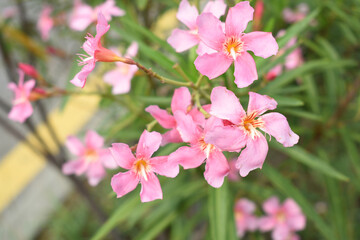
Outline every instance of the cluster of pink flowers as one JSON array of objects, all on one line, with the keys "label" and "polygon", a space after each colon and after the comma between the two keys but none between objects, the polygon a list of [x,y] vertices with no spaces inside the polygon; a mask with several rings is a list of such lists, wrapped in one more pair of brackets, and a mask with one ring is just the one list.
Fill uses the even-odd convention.
[{"label": "cluster of pink flowers", "polygon": [[294,200],[289,198],[285,200],[283,204],[280,204],[278,197],[272,197],[263,202],[263,209],[266,215],[259,218],[254,215],[257,206],[250,200],[243,198],[238,200],[235,205],[234,210],[235,220],[237,229],[237,233],[240,238],[244,236],[247,231],[254,231],[258,229],[262,232],[272,231],[271,237],[275,240],[298,240],[300,238],[295,232],[305,229],[306,222],[306,218],[298,205]]}]

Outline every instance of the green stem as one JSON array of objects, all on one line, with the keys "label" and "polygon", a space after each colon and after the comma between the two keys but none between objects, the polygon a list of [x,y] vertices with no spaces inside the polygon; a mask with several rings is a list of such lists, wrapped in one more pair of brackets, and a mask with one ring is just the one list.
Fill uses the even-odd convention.
[{"label": "green stem", "polygon": [[173,67],[183,78],[184,80],[188,82],[192,82],[190,78],[189,78],[181,67],[177,62]]}]

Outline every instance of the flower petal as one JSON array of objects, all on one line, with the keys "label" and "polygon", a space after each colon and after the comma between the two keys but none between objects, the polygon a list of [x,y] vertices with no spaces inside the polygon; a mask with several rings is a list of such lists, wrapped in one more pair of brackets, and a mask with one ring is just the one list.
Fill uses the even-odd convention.
[{"label": "flower petal", "polygon": [[150,159],[154,152],[157,151],[160,146],[162,139],[161,134],[157,132],[149,132],[145,129],[144,131],[140,137],[137,147],[136,151],[136,155],[137,159],[143,158],[148,159]]},{"label": "flower petal", "polygon": [[214,145],[218,148],[223,151],[238,152],[245,146],[247,138],[243,131],[236,127],[226,126],[224,127],[217,127],[211,131],[207,133],[206,132],[205,140],[206,142]]},{"label": "flower petal", "polygon": [[268,113],[261,116],[261,119],[264,121],[264,125],[263,130],[267,133],[275,137],[278,142],[282,144],[286,147],[290,147],[297,143],[298,143],[299,137],[299,136],[292,131],[289,125],[285,116],[279,113],[278,113],[272,112],[274,113]]},{"label": "flower petal", "polygon": [[98,149],[102,147],[103,147],[104,143],[104,138],[95,132],[95,131],[90,130],[86,133],[85,140],[85,144],[87,147],[88,148],[94,149]]},{"label": "flower petal", "polygon": [[8,118],[14,121],[17,121],[21,123],[25,122],[25,120],[31,116],[33,112],[33,110],[32,106],[30,102],[25,102],[23,103],[22,103],[14,105],[8,115]]},{"label": "flower petal", "polygon": [[249,53],[245,52],[244,52],[237,56],[235,63],[235,72],[234,70],[235,82],[239,89],[240,88],[246,87],[253,83],[253,81],[258,79],[258,76],[255,62],[253,58]]},{"label": "flower petal", "polygon": [[191,95],[187,87],[181,87],[176,89],[175,90],[172,99],[171,104],[171,108],[173,113],[177,111],[181,111],[187,114],[188,108],[191,104]]},{"label": "flower petal", "polygon": [[136,42],[132,42],[130,46],[128,48],[126,52],[125,57],[127,57],[132,58],[136,56],[138,51],[138,43]]},{"label": "flower petal", "polygon": [[246,147],[241,153],[237,161],[236,166],[239,170],[240,171],[240,175],[243,177],[247,176],[249,172],[253,170],[258,168],[262,168],[262,166],[265,160],[268,150],[268,145],[265,137],[261,134],[253,140],[250,138],[247,142]]},{"label": "flower petal", "polygon": [[210,13],[203,13],[197,18],[198,34],[199,38],[209,47],[213,49],[218,51],[222,51],[223,47],[223,43],[225,42],[225,34],[224,34],[222,25],[221,21],[212,14]]},{"label": "flower petal", "polygon": [[88,5],[82,3],[78,4],[75,3],[75,6],[73,11],[70,16],[69,23],[69,27],[74,30],[77,31],[84,31],[94,20],[92,16],[93,14],[93,9]]},{"label": "flower petal", "polygon": [[200,133],[199,128],[190,115],[185,114],[185,113],[180,111],[176,111],[174,114],[177,124],[177,130],[179,131],[180,135],[184,142],[191,142],[189,143],[195,142],[199,139],[200,135]]},{"label": "flower petal", "polygon": [[226,71],[230,66],[232,64],[233,60],[221,52],[217,52],[219,53],[214,53],[210,54],[204,53],[206,54],[197,57],[194,63],[197,70],[202,74],[206,76],[210,79],[213,79],[221,75],[226,72]]},{"label": "flower petal", "polygon": [[182,138],[181,138],[180,134],[176,128],[173,129],[168,131],[162,135],[162,141],[161,146],[163,146],[169,143],[178,143],[183,142]]},{"label": "flower petal", "polygon": [[285,224],[280,224],[276,225],[272,233],[272,239],[277,240],[289,239],[289,238],[291,235],[291,229]]},{"label": "flower petal", "polygon": [[172,162],[180,164],[184,169],[195,168],[201,165],[204,161],[206,157],[204,153],[200,151],[200,149],[195,147],[191,147],[183,146],[178,149],[174,152],[169,155],[169,161]]},{"label": "flower petal", "polygon": [[242,1],[234,6],[234,7],[230,8],[226,19],[225,26],[226,35],[229,36],[241,36],[248,24],[248,22],[253,20],[253,16],[254,10],[250,5],[249,1]]},{"label": "flower petal", "polygon": [[102,149],[98,151],[100,161],[101,161],[104,167],[111,169],[115,169],[119,166],[118,165],[115,160],[109,149]]},{"label": "flower petal", "polygon": [[98,16],[96,28],[96,33],[97,33],[95,37],[96,41],[99,43],[98,45],[100,46],[100,40],[103,35],[110,29],[110,26],[106,20],[106,19],[102,13],[100,12],[99,11]]},{"label": "flower petal", "polygon": [[148,174],[148,179],[146,180],[142,178],[141,181],[141,185],[142,185],[141,189],[140,196],[142,202],[147,202],[152,201],[158,199],[162,199],[163,197],[163,195],[159,180],[158,179],[155,175],[155,174],[151,172],[149,173]]},{"label": "flower petal", "polygon": [[258,220],[258,229],[263,232],[269,231],[275,228],[277,222],[275,218],[271,216],[263,216],[265,217],[260,217]]},{"label": "flower petal", "polygon": [[65,145],[66,143],[66,146],[71,153],[77,156],[79,156],[83,154],[85,150],[85,148],[82,142],[77,138],[73,136],[68,136]]},{"label": "flower petal", "polygon": [[272,215],[276,214],[277,211],[281,208],[279,200],[277,197],[272,197],[268,199],[262,204],[263,209],[267,214]]},{"label": "flower petal", "polygon": [[210,154],[208,159],[206,161],[204,176],[206,180],[209,184],[210,185],[216,188],[218,188],[222,186],[225,176],[227,176],[229,172],[230,168],[226,158],[225,157],[221,151],[217,150],[213,150]]},{"label": "flower petal", "polygon": [[87,169],[88,165],[86,161],[83,159],[76,159],[78,160],[74,160],[64,163],[62,167],[62,172],[67,175],[72,174],[80,175],[84,173]]},{"label": "flower petal", "polygon": [[245,116],[245,112],[240,103],[239,100],[232,91],[228,90],[224,87],[219,86],[214,88],[211,93],[211,105],[210,114],[219,118],[222,119],[228,120],[234,124],[239,124],[242,118]]},{"label": "flower petal", "polygon": [[198,45],[198,47],[196,51],[197,54],[200,55],[204,55],[205,53],[209,54],[216,53],[217,51],[207,46],[204,42],[200,41]]},{"label": "flower petal", "polygon": [[125,172],[121,172],[113,176],[111,180],[111,184],[113,191],[117,194],[117,198],[119,198],[125,195],[135,189],[139,182],[139,180],[136,176],[136,174],[132,171],[129,171]]},{"label": "flower petal", "polygon": [[243,35],[242,40],[244,42],[245,50],[249,50],[253,52],[255,55],[263,58],[267,58],[273,55],[277,54],[279,48],[277,43],[275,39],[270,32],[262,32],[257,31],[246,34]]},{"label": "flower petal", "polygon": [[32,89],[35,87],[36,81],[33,79],[31,79],[27,81],[24,83],[24,89],[27,94],[30,94]]},{"label": "flower petal", "polygon": [[209,1],[205,6],[203,10],[203,13],[207,13],[205,12],[212,13],[215,17],[219,18],[226,13],[225,12],[227,6],[224,2],[223,0],[216,0],[214,1]]},{"label": "flower petal", "polygon": [[174,29],[171,34],[167,41],[176,51],[177,52],[182,52],[187,50],[198,44],[199,44],[200,40],[197,35],[190,33],[190,31],[178,29]]},{"label": "flower petal", "polygon": [[119,143],[113,143],[111,148],[109,148],[110,151],[116,163],[121,167],[125,169],[131,169],[134,162],[136,160],[131,150],[127,144]]},{"label": "flower petal", "polygon": [[80,72],[75,75],[75,76],[70,82],[76,86],[79,87],[83,88],[85,85],[87,78],[87,77],[90,73],[95,67],[95,61],[90,61],[82,68]]},{"label": "flower petal", "polygon": [[253,92],[249,92],[249,102],[247,110],[247,113],[250,114],[254,112],[256,112],[258,116],[267,111],[276,109],[277,105],[277,102],[272,98],[266,95],[261,95],[257,93]]},{"label": "flower petal", "polygon": [[177,12],[176,16],[178,20],[185,24],[188,28],[192,30],[196,28],[196,19],[198,16],[198,11],[196,7],[195,6],[191,6],[187,0],[182,0],[179,6],[178,12]]},{"label": "flower petal", "polygon": [[155,157],[150,159],[150,163],[153,168],[154,168],[153,171],[159,174],[164,176],[173,178],[177,176],[179,172],[179,167],[177,162],[173,161],[169,161],[169,157],[167,156],[162,156],[158,157]]},{"label": "flower petal", "polygon": [[96,162],[91,162],[88,166],[88,168],[86,174],[88,178],[89,182],[89,183],[91,186],[95,186],[106,176],[106,172],[100,160]]},{"label": "flower petal", "polygon": [[161,126],[167,129],[170,129],[176,127],[176,122],[174,117],[170,115],[167,111],[159,108],[158,106],[154,105],[150,105],[144,110],[147,112],[151,114],[158,122]]}]

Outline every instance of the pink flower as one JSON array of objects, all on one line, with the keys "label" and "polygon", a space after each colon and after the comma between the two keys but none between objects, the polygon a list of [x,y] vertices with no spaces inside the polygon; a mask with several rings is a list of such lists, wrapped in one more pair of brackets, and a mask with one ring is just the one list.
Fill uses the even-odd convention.
[{"label": "pink flower", "polygon": [[40,14],[40,16],[37,23],[37,27],[41,35],[42,40],[46,41],[49,37],[49,33],[51,29],[52,29],[54,25],[54,21],[51,16],[50,16],[53,10],[51,6],[44,6]]},{"label": "pink flower", "polygon": [[109,30],[110,26],[107,22],[102,13],[99,13],[98,18],[98,22],[96,28],[97,33],[95,37],[90,34],[86,35],[86,40],[82,47],[88,55],[80,54],[79,53],[80,59],[79,65],[84,65],[84,66],[79,73],[75,75],[75,76],[70,82],[76,86],[80,87],[84,87],[88,76],[91,71],[95,68],[95,64],[97,61],[104,62],[111,62],[120,61],[123,59],[110,50],[105,48],[101,44],[101,37]]},{"label": "pink flower", "polygon": [[242,198],[237,201],[234,208],[235,216],[235,221],[237,230],[237,234],[241,239],[244,235],[246,231],[254,231],[257,227],[257,219],[254,215],[256,208],[255,204],[251,201],[245,198]]},{"label": "pink flower", "polygon": [[64,164],[62,168],[62,172],[67,175],[72,174],[81,175],[86,174],[89,184],[95,186],[106,176],[105,168],[113,169],[117,167],[115,162],[111,155],[109,150],[103,148],[104,143],[104,139],[94,131],[89,130],[85,137],[85,147],[79,139],[73,136],[69,136],[66,141],[66,145],[71,153],[77,156],[77,160],[70,161]]},{"label": "pink flower", "polygon": [[304,229],[306,224],[306,220],[305,216],[302,212],[301,209],[293,199],[286,199],[282,206],[280,205],[278,197],[272,197],[267,200],[263,203],[263,208],[267,216],[259,218],[259,229],[264,232],[268,231],[273,230],[272,235],[272,239],[276,240],[300,239],[293,233]]},{"label": "pink flower", "polygon": [[254,10],[250,5],[248,1],[244,1],[239,3],[230,9],[225,22],[225,34],[223,31],[222,22],[210,13],[203,13],[197,18],[198,34],[201,40],[209,47],[217,51],[215,53],[200,55],[195,61],[195,65],[197,69],[201,74],[205,75],[210,79],[216,78],[225,72],[234,61],[235,67],[235,82],[239,88],[245,87],[249,86],[252,82],[258,78],[255,62],[251,55],[247,51],[251,51],[257,56],[266,58],[276,54],[278,50],[278,46],[275,39],[271,33],[259,32],[243,33],[247,26],[248,22],[252,20]]},{"label": "pink flower", "polygon": [[291,129],[287,121],[286,117],[281,114],[275,112],[264,114],[267,110],[272,110],[276,108],[277,102],[272,98],[249,91],[249,102],[246,114],[235,94],[224,87],[215,87],[211,94],[211,107],[210,114],[224,120],[225,127],[221,127],[214,130],[205,140],[225,151],[239,151],[242,147],[247,146],[242,151],[237,161],[236,166],[239,170],[242,177],[247,176],[249,172],[257,168],[261,168],[268,152],[268,145],[266,139],[263,134],[259,131],[260,129],[266,133],[275,137],[275,139],[286,147],[290,147],[297,143],[299,138]]},{"label": "pink flower", "polygon": [[[130,91],[131,85],[131,80],[136,72],[138,71],[138,67],[136,65],[132,65],[126,64],[122,62],[116,62],[116,67],[115,69],[108,72],[104,75],[104,81],[108,83],[113,86],[112,92],[114,95],[117,94],[122,94],[127,93]],[[138,49],[138,44],[135,42],[133,42],[128,49],[125,55],[126,58],[132,58],[136,56]],[[115,49],[112,50],[118,55],[121,56],[121,54]]]},{"label": "pink flower", "polygon": [[117,164],[121,167],[130,171],[124,172],[120,172],[112,177],[111,184],[113,191],[117,193],[117,197],[120,198],[136,188],[139,182],[141,183],[141,188],[140,197],[142,202],[147,202],[163,198],[162,190],[158,179],[155,174],[156,173],[164,176],[174,178],[179,172],[179,168],[177,164],[168,160],[168,156],[151,157],[155,151],[157,151],[161,143],[161,135],[156,132],[149,132],[145,130],[140,137],[135,156],[133,155],[131,150],[128,145],[121,143],[114,143],[110,149],[111,152]]},{"label": "pink flower", "polygon": [[206,163],[204,176],[207,182],[213,187],[218,188],[222,186],[225,176],[227,176],[229,172],[229,166],[227,160],[223,154],[221,149],[218,148],[206,141],[207,135],[214,129],[219,126],[222,126],[222,120],[212,117],[206,120],[204,127],[196,124],[191,116],[181,111],[176,111],[174,114],[177,124],[177,128],[183,140],[190,143],[190,147],[186,146],[181,147],[174,152],[169,157],[170,160],[178,163],[184,167],[184,169],[194,168],[199,167],[206,159]]},{"label": "pink flower", "polygon": [[99,12],[103,12],[102,13],[107,21],[111,21],[112,16],[122,16],[126,13],[123,10],[115,6],[114,0],[108,0],[104,3],[98,6],[93,9],[89,5],[85,4],[80,0],[74,0],[74,8],[72,12],[70,17],[69,24],[70,28],[77,31],[82,31],[86,29],[90,24],[97,21],[97,17]]},{"label": "pink flower", "polygon": [[[201,42],[198,36],[198,28],[196,20],[199,14],[197,9],[195,6],[191,6],[187,0],[182,0],[180,4],[179,9],[177,15],[177,19],[188,27],[189,30],[175,29],[172,31],[171,35],[168,39],[168,43],[178,52],[182,52],[188,50],[194,46],[200,44],[196,52],[200,55],[206,53],[216,52],[205,45]],[[223,0],[217,0],[213,1],[209,1],[204,8],[203,12],[211,13],[218,18],[224,14],[226,9],[226,6]]]},{"label": "pink flower", "polygon": [[[149,105],[145,110],[153,116],[163,128],[168,129],[172,129],[163,135],[162,145],[169,143],[178,143],[183,141],[177,129],[177,124],[176,119],[165,110],[161,109],[155,105]],[[193,107],[191,101],[191,95],[189,91],[186,87],[182,87],[175,90],[174,93],[171,104],[171,108],[173,115],[176,111],[180,111],[185,114],[189,114],[197,124],[203,125],[205,123],[205,119],[202,113],[197,110],[197,108]]]},{"label": "pink flower", "polygon": [[27,81],[24,84],[24,72],[20,69],[18,70],[19,76],[19,82],[17,86],[15,83],[10,83],[8,84],[8,88],[14,92],[15,97],[13,101],[13,106],[11,110],[8,115],[8,118],[14,121],[17,121],[23,123],[26,119],[32,115],[33,111],[33,109],[30,102],[30,96],[33,89],[35,85],[35,80],[32,79]]},{"label": "pink flower", "polygon": [[18,68],[22,70],[25,74],[36,79],[39,78],[39,74],[37,70],[36,71],[35,67],[29,64],[21,63],[19,63],[18,66]]},{"label": "pink flower", "polygon": [[309,12],[309,8],[307,4],[306,3],[302,3],[298,5],[296,11],[294,11],[289,8],[285,8],[283,11],[283,16],[284,20],[288,23],[292,23],[300,21],[304,19],[308,13]]}]

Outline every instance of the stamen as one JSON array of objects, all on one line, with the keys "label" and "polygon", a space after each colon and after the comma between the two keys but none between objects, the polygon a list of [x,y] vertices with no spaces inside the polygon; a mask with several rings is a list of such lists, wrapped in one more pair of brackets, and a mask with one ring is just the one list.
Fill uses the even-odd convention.
[{"label": "stamen", "polygon": [[147,174],[151,171],[151,167],[147,160],[143,159],[139,159],[135,161],[133,167],[133,171],[140,177],[144,178],[146,182],[148,179]]}]

